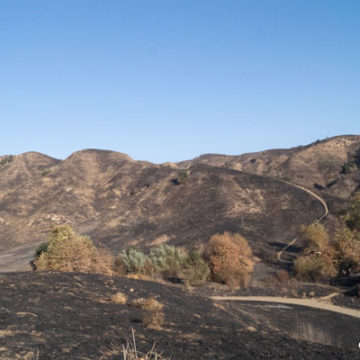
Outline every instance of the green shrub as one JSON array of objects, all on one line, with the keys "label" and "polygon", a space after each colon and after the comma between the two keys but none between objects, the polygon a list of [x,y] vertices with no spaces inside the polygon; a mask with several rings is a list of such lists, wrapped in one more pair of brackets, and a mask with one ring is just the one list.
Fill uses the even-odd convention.
[{"label": "green shrub", "polygon": [[49,242],[44,242],[39,245],[36,249],[34,255],[34,260],[36,260],[43,252],[47,252],[48,248],[50,242],[48,241]]},{"label": "green shrub", "polygon": [[180,277],[181,272],[184,262],[186,258],[186,253],[182,250],[173,246],[169,245],[163,245],[151,250],[149,257],[150,261],[154,267],[155,271],[162,273],[164,277]]},{"label": "green shrub", "polygon": [[145,267],[147,260],[147,256],[142,252],[134,248],[129,248],[122,251],[117,258],[115,262],[115,266],[120,268],[122,265],[126,273],[141,274],[145,273]]},{"label": "green shrub", "polygon": [[210,269],[206,262],[203,259],[198,251],[191,250],[186,257],[183,264],[181,276],[185,283],[192,286],[202,285],[206,280],[210,272]]}]

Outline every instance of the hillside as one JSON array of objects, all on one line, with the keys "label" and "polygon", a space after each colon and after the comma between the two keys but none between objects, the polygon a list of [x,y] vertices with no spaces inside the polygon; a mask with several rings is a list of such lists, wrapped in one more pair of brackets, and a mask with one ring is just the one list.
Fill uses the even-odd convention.
[{"label": "hillside", "polygon": [[[348,199],[354,191],[360,188],[360,136],[356,135],[349,135],[347,136],[339,136],[315,142],[306,146],[300,146],[289,149],[277,149],[245,154],[237,156],[230,156],[214,154],[203,155],[192,160],[179,163],[182,166],[190,166],[196,163],[202,163],[214,166],[219,166],[244,171],[249,173],[282,179],[298,184],[317,191],[324,196],[330,196],[342,199]],[[344,164],[349,164],[348,172],[344,173],[343,168]],[[357,163],[357,164],[350,165],[351,162]],[[358,152],[357,161],[355,158]]]},{"label": "hillside", "polygon": [[97,243],[102,242],[115,254],[126,246],[134,245],[142,249],[163,243],[189,247],[202,247],[214,233],[226,231],[239,232],[247,238],[256,256],[267,263],[276,262],[276,251],[297,234],[301,224],[309,224],[323,214],[323,204],[313,196],[290,183],[294,183],[316,192],[328,202],[330,212],[334,214],[347,203],[349,197],[360,185],[360,172],[358,162],[344,174],[343,165],[353,160],[356,153],[360,148],[360,136],[342,136],[287,150],[273,150],[237,156],[207,155],[182,163],[160,165],[134,160],[122,153],[92,149],[76,152],[64,160],[59,160],[37,153],[27,153],[12,157],[4,156],[0,158],[0,271],[12,271],[29,269],[28,264],[37,245],[46,240],[51,225],[69,223],[80,233],[87,234]]},{"label": "hillside", "polygon": [[30,153],[20,155],[0,167],[1,182],[5,184],[0,201],[0,242],[1,270],[25,269],[35,246],[46,239],[51,224],[70,223],[77,231],[90,235],[94,241],[103,243],[116,254],[126,245],[134,245],[143,248],[166,242],[191,247],[205,244],[212,234],[227,230],[241,233],[248,238],[256,255],[265,260],[272,261],[276,258],[274,243],[285,242],[297,232],[300,223],[309,223],[322,212],[322,205],[308,194],[290,185],[274,179],[225,168],[196,164],[188,168],[188,178],[182,183],[178,184],[179,170],[169,166],[135,161],[123,154],[97,150],[85,150],[73,154],[62,162],[43,155]]}]

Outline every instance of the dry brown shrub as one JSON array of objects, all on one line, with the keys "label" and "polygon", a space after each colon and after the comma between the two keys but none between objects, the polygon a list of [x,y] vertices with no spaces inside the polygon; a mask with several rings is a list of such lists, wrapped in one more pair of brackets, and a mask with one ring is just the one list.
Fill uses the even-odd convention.
[{"label": "dry brown shrub", "polygon": [[114,274],[114,257],[110,251],[110,250],[105,247],[102,245],[96,249],[96,253],[94,258],[91,264],[91,272],[95,273],[99,273],[111,276],[112,275]]},{"label": "dry brown shrub", "polygon": [[127,296],[121,292],[117,292],[116,294],[112,295],[111,295],[110,299],[111,297],[112,302],[123,305],[127,303]]},{"label": "dry brown shrub", "polygon": [[245,238],[237,233],[233,234],[229,232],[225,232],[222,234],[216,234],[211,237],[209,246],[207,250],[206,254],[212,274],[214,280],[226,284],[231,288],[242,287],[247,287],[254,264],[252,252]]},{"label": "dry brown shrub", "polygon": [[140,308],[142,312],[142,320],[143,324],[147,327],[159,327],[164,323],[164,319],[163,304],[161,303],[153,297],[148,297],[150,298],[144,299]]}]

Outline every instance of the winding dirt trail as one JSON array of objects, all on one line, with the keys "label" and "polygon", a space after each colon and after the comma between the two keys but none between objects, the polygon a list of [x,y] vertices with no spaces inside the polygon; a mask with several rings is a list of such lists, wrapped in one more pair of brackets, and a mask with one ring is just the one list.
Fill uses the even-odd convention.
[{"label": "winding dirt trail", "polygon": [[[312,224],[316,224],[322,221],[328,214],[328,208],[327,204],[324,199],[323,199],[318,195],[312,191],[299,185],[291,183],[286,181],[281,181],[289,185],[291,185],[300,189],[306,192],[315,198],[319,201],[320,201],[324,208],[324,212],[322,216],[314,221]],[[277,258],[279,262],[286,263],[292,263],[292,261],[282,259],[282,255],[284,251],[285,251],[291,246],[299,239],[300,235],[298,235],[293,239],[286,245],[277,253]]]},{"label": "winding dirt trail", "polygon": [[360,318],[360,310],[350,308],[346,308],[328,303],[329,302],[319,300],[311,299],[287,298],[279,297],[247,296],[214,296],[209,298],[216,301],[233,301],[256,302],[265,302],[285,304],[295,305],[309,307],[329,311],[338,313],[358,318]]}]

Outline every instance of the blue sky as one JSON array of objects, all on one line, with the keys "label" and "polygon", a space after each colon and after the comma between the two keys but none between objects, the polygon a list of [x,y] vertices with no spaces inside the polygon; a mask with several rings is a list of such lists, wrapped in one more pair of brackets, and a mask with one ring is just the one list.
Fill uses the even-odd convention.
[{"label": "blue sky", "polygon": [[63,0],[59,1],[17,0],[0,0],[0,125],[1,133],[0,154],[16,154],[28,151],[38,151],[59,158],[65,158],[72,152],[86,148],[101,148],[124,152],[137,159],[159,162],[185,160],[204,153],[238,154],[272,148],[290,147],[341,134],[360,134],[360,0],[304,0],[183,0],[179,1],[163,0]]}]

